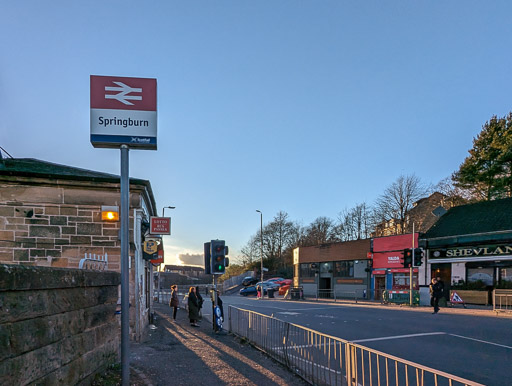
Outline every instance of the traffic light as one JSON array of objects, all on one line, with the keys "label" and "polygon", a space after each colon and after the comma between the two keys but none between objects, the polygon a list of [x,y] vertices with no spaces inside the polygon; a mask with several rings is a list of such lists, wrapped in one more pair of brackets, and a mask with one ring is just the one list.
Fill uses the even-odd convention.
[{"label": "traffic light", "polygon": [[424,253],[422,248],[416,248],[414,251],[414,263],[413,265],[417,267],[421,266],[423,262]]},{"label": "traffic light", "polygon": [[227,265],[226,256],[227,252],[227,248],[224,240],[212,240],[210,243],[211,267],[211,274],[224,274]]},{"label": "traffic light", "polygon": [[411,267],[413,262],[412,259],[412,250],[410,249],[404,249],[403,253],[404,257],[403,267],[405,268],[409,268]]},{"label": "traffic light", "polygon": [[204,264],[205,274],[211,274],[211,261],[210,246],[210,242],[206,242],[208,243],[204,243]]}]

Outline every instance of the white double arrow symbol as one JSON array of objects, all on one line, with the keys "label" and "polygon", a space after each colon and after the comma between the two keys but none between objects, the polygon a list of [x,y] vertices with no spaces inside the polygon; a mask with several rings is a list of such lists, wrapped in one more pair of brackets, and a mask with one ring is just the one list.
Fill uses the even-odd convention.
[{"label": "white double arrow symbol", "polygon": [[135,95],[126,95],[133,92],[136,93],[142,93],[142,88],[133,88],[121,82],[112,81],[112,82],[120,87],[105,86],[105,91],[120,91],[116,94],[105,94],[105,99],[115,99],[122,103],[126,105],[134,105],[128,100],[142,100],[142,95],[137,96]]}]

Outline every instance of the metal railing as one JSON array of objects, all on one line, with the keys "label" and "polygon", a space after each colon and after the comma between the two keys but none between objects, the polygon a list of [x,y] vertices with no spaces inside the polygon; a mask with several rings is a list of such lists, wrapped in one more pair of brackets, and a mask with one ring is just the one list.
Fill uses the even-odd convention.
[{"label": "metal railing", "polygon": [[89,254],[85,253],[84,258],[81,259],[79,263],[79,269],[100,270],[108,270],[108,254],[102,255],[98,255],[90,253]]},{"label": "metal railing", "polygon": [[323,299],[331,299],[335,302],[338,300],[354,300],[355,302],[363,300],[376,301],[383,303],[383,294],[384,290],[372,290],[362,289],[350,290],[352,291],[317,289],[316,300]]},{"label": "metal railing", "polygon": [[352,386],[379,385],[415,385],[419,386],[432,385],[467,385],[476,386],[480,384],[356,344],[297,325],[252,311],[229,306],[228,318],[230,332],[243,337],[275,359],[289,367],[293,371],[307,381],[315,385],[348,385]]},{"label": "metal railing", "polygon": [[512,312],[512,289],[493,289],[493,311],[498,313],[499,312]]}]

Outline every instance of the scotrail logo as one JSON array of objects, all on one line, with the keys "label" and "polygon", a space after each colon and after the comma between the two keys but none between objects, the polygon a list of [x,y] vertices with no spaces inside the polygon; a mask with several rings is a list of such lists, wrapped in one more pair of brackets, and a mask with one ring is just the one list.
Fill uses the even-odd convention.
[{"label": "scotrail logo", "polygon": [[118,91],[118,94],[105,94],[105,99],[114,99],[126,105],[134,105],[129,100],[142,100],[142,95],[127,95],[133,93],[142,93],[142,88],[133,88],[121,82],[117,81],[113,81],[118,87],[109,86],[105,86],[105,91]]}]

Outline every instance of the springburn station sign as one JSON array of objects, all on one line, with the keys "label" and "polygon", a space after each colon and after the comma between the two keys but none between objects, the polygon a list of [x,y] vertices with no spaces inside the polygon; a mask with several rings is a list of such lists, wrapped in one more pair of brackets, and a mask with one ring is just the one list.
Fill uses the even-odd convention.
[{"label": "springburn station sign", "polygon": [[157,150],[157,83],[155,78],[137,78],[91,75],[90,80],[90,137],[92,145],[99,148],[118,148],[122,145],[127,145],[131,148]]}]

